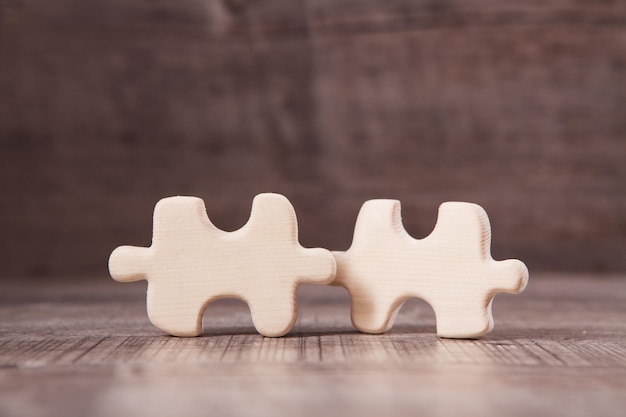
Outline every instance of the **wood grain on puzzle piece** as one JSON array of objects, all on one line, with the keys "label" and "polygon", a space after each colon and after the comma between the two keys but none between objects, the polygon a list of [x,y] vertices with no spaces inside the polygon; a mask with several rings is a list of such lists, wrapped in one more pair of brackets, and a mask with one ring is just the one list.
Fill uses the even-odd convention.
[{"label": "wood grain on puzzle piece", "polygon": [[281,336],[289,332],[297,318],[296,289],[300,283],[328,284],[334,277],[336,268],[334,258],[329,251],[319,248],[307,249],[299,246],[296,214],[290,202],[283,195],[266,193],[255,196],[249,221],[239,231],[225,232],[215,227],[207,217],[204,201],[194,197],[170,197],[157,202],[154,213],[152,246],[148,248],[128,246],[118,247],[111,255],[109,262],[110,273],[115,280],[124,282],[145,279],[149,282],[147,300],[148,315],[152,323],[165,332],[178,336],[196,336],[202,333],[202,314],[209,303],[220,298],[240,298],[249,304],[255,328],[264,336],[273,337]]},{"label": "wood grain on puzzle piece", "polygon": [[494,296],[499,292],[518,293],[525,289],[528,279],[528,270],[520,260],[494,261],[490,254],[491,231],[487,215],[481,207],[475,204],[458,202],[447,202],[440,206],[438,220],[432,233],[424,239],[413,239],[403,228],[400,212],[400,203],[395,200],[370,200],[363,205],[357,219],[352,246],[345,252],[334,252],[337,262],[337,276],[333,284],[346,287],[352,297],[352,320],[355,327],[366,333],[383,333],[392,327],[398,311],[408,297],[419,297],[428,302],[435,310],[438,336],[452,338],[469,338],[481,336],[491,331],[493,327],[491,304]]}]

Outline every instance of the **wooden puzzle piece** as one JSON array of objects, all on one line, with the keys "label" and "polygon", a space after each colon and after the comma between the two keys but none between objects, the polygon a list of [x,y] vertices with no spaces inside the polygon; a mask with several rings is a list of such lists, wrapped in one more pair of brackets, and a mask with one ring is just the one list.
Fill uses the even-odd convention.
[{"label": "wooden puzzle piece", "polygon": [[296,289],[300,283],[328,284],[334,278],[336,266],[333,255],[327,250],[319,248],[307,249],[299,245],[296,214],[290,202],[283,195],[267,193],[254,197],[250,219],[241,229],[233,232],[225,232],[215,227],[208,218],[203,200],[193,197],[171,197],[160,200],[154,210],[152,247],[121,246],[114,250],[109,259],[109,270],[114,280],[125,282],[144,279],[148,281],[147,306],[149,318],[154,325],[167,333],[178,336],[196,336],[202,333],[202,314],[209,303],[220,298],[240,298],[249,304],[255,328],[264,336],[277,337],[289,332],[297,318]]},{"label": "wooden puzzle piece", "polygon": [[493,261],[490,252],[491,233],[488,217],[484,210],[476,204],[457,202],[443,203],[439,209],[439,216],[433,232],[425,239],[415,239],[408,235],[402,224],[399,200],[370,200],[363,205],[358,216],[352,245],[347,252],[334,252],[337,262],[337,275],[333,284],[346,287],[352,298],[352,322],[358,330],[368,333],[381,333],[390,329],[400,308],[409,297],[420,297],[432,306],[436,315],[438,336],[449,338],[474,338],[490,332],[493,327],[491,305],[494,297],[498,292],[519,293],[525,289],[528,279],[528,270],[520,260]]}]

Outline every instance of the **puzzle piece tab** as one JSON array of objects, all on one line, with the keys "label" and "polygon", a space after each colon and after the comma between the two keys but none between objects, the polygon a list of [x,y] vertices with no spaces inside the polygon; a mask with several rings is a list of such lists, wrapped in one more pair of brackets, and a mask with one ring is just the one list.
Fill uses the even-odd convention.
[{"label": "puzzle piece tab", "polygon": [[438,220],[432,233],[424,239],[413,239],[403,228],[398,200],[370,200],[363,205],[357,219],[352,246],[345,252],[334,252],[337,262],[337,275],[333,284],[346,287],[352,298],[352,322],[358,330],[368,333],[381,333],[390,329],[400,308],[409,297],[420,297],[432,306],[436,315],[438,336],[449,338],[467,338],[478,337],[491,331],[494,325],[491,309],[493,298],[498,292],[519,293],[525,289],[528,279],[528,270],[520,260],[493,261],[490,252],[491,233],[488,217],[484,210],[476,204],[449,201],[440,206]]},{"label": "puzzle piece tab", "polygon": [[266,193],[255,196],[249,221],[239,231],[225,232],[215,227],[207,217],[204,201],[194,197],[171,197],[160,200],[154,210],[152,246],[148,248],[128,246],[121,246],[114,250],[109,259],[109,271],[115,280],[125,282],[144,279],[148,281],[147,306],[149,318],[154,325],[167,333],[178,336],[196,336],[202,333],[202,314],[210,302],[222,298],[240,298],[249,304],[255,328],[264,336],[277,337],[289,332],[297,318],[296,289],[300,283],[327,284],[333,280],[336,268],[334,257],[329,251],[319,248],[306,249],[299,245],[296,214],[290,202],[283,195]]}]

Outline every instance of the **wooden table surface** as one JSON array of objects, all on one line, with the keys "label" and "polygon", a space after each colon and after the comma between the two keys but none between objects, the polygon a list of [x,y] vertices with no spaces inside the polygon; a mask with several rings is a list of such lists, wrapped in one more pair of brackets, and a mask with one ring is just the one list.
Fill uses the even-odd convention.
[{"label": "wooden table surface", "polygon": [[149,323],[145,310],[145,283],[118,284],[105,277],[52,285],[43,281],[3,284],[0,288],[0,416],[109,416],[279,415],[440,416],[534,416],[541,415],[612,416],[626,415],[626,276],[532,275],[527,291],[517,296],[499,295],[494,302],[495,331],[479,340],[446,340],[435,337],[433,311],[422,301],[412,300],[403,307],[393,329],[385,335],[361,335],[350,326],[348,294],[341,288],[305,286],[299,290],[300,315],[294,330],[284,338],[264,338],[255,332],[246,304],[224,299],[210,306],[205,315],[205,334],[197,338],[167,337]]}]

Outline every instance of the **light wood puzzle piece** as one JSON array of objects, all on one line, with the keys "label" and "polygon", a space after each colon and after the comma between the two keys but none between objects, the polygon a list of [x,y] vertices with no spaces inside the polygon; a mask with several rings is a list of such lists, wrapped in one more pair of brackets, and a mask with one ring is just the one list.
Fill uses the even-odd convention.
[{"label": "light wood puzzle piece", "polygon": [[209,303],[220,298],[237,298],[249,303],[255,328],[264,336],[277,337],[288,333],[297,319],[296,290],[299,283],[312,283],[327,284],[333,280],[336,268],[334,257],[329,251],[319,248],[305,249],[298,243],[296,214],[290,202],[282,195],[266,193],[254,197],[249,221],[239,231],[225,232],[215,227],[208,218],[203,200],[193,197],[171,197],[160,200],[154,210],[152,247],[121,246],[114,250],[109,259],[109,270],[114,280],[125,282],[144,279],[148,281],[147,304],[148,316],[153,324],[167,333],[178,336],[196,336],[202,333],[202,314]]},{"label": "light wood puzzle piece", "polygon": [[449,201],[440,205],[438,220],[432,233],[424,239],[415,239],[408,235],[402,224],[399,200],[370,200],[363,205],[358,216],[352,245],[347,252],[334,252],[337,262],[337,275],[333,284],[346,287],[352,298],[352,322],[358,330],[368,333],[381,333],[390,329],[400,308],[409,297],[419,297],[428,302],[435,311],[438,336],[449,338],[467,338],[478,337],[491,331],[494,325],[491,309],[492,299],[498,292],[519,293],[525,289],[528,279],[528,270],[520,260],[493,261],[490,252],[491,233],[488,217],[484,210],[476,204]]}]

